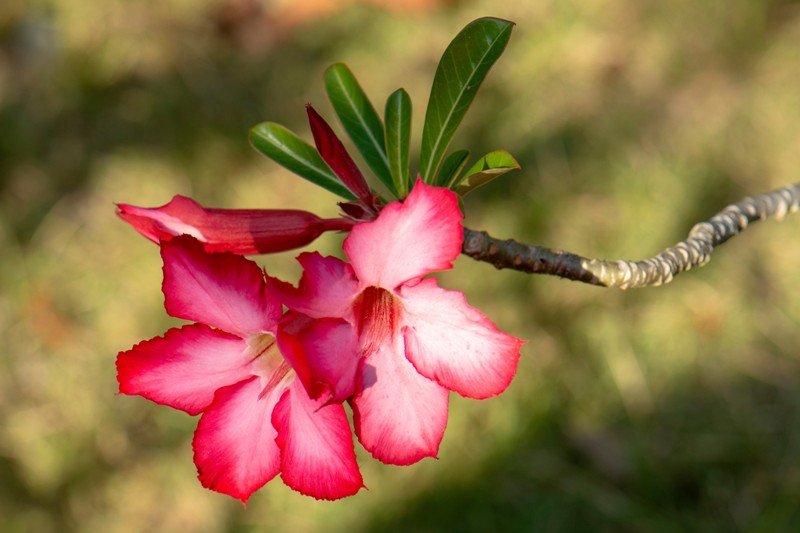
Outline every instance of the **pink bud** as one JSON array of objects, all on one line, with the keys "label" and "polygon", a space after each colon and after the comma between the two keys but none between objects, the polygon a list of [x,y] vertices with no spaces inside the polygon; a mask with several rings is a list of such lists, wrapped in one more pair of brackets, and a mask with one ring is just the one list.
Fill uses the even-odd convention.
[{"label": "pink bud", "polygon": [[177,195],[168,203],[160,207],[150,208],[139,207],[126,204],[118,204],[117,214],[144,236],[156,243],[169,240],[173,237],[184,234],[190,235],[202,242],[207,253],[225,251],[246,255],[280,252],[309,244],[325,231],[348,231],[354,223],[345,219],[323,219],[309,212],[297,210],[261,210],[207,209],[188,197]]}]

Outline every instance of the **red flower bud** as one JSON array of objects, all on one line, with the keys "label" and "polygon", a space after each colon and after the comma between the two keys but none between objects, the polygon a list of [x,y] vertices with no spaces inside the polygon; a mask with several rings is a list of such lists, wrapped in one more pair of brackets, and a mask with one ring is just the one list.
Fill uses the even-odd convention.
[{"label": "red flower bud", "polygon": [[325,231],[348,231],[354,223],[345,219],[323,219],[309,212],[297,210],[259,210],[209,209],[203,207],[190,198],[178,195],[161,207],[149,208],[139,207],[126,204],[118,204],[117,215],[147,238],[156,243],[169,240],[173,237],[184,234],[190,235],[201,241],[207,253],[225,251],[243,255],[270,253],[288,250],[309,244]]},{"label": "red flower bud", "polygon": [[327,163],[342,182],[368,209],[372,209],[374,202],[374,197],[363,175],[345,148],[343,144],[328,124],[314,109],[310,104],[306,108],[312,133],[317,149],[323,160]]}]

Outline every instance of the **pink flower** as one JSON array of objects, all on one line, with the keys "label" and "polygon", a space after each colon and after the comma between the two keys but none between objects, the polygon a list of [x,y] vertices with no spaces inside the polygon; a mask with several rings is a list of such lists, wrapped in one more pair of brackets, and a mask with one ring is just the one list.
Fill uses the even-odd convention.
[{"label": "pink flower", "polygon": [[[309,325],[301,315],[288,314],[281,323],[282,307],[266,283],[263,271],[254,263],[234,254],[208,254],[192,237],[182,236],[161,244],[164,272],[165,308],[170,315],[196,323],[168,330],[164,336],[145,341],[118,355],[117,365],[120,393],[140,395],[151,400],[195,415],[202,413],[193,440],[194,458],[202,485],[246,502],[250,495],[279,473],[288,486],[306,495],[322,499],[335,499],[355,494],[363,485],[355,457],[349,424],[342,405],[310,398],[289,361],[284,358],[276,340],[285,326],[287,343],[302,345],[303,338],[293,336],[299,322],[311,337],[327,336],[326,353],[316,353],[313,346],[303,348],[319,366],[313,371],[335,381],[325,370],[337,365],[325,359],[326,354],[336,355],[338,344],[349,345],[352,332],[336,323],[322,322]],[[294,354],[299,364],[307,364]]]},{"label": "pink flower", "polygon": [[[304,270],[298,289],[284,283],[275,284],[288,308],[331,324],[331,317],[339,317],[354,329],[350,356],[343,353],[348,339],[341,333],[339,364],[352,370],[339,369],[335,374],[340,380],[350,372],[356,375],[355,393],[352,399],[356,435],[367,450],[380,461],[404,466],[437,454],[447,421],[449,390],[466,397],[481,399],[500,394],[509,384],[516,372],[522,341],[497,329],[487,317],[467,304],[462,293],[440,288],[435,279],[423,276],[450,268],[460,252],[463,236],[457,196],[449,190],[418,182],[405,201],[388,204],[374,221],[356,225],[344,242],[344,250],[351,263],[313,253],[301,254],[298,259]],[[319,363],[298,374],[313,396],[326,389],[339,398],[347,386],[331,381],[330,374],[316,373]],[[325,352],[321,350],[306,356],[310,362]]]},{"label": "pink flower", "polygon": [[243,255],[278,252],[303,246],[313,241],[324,231],[347,231],[354,223],[345,219],[322,219],[309,212],[297,210],[238,210],[205,208],[190,198],[177,195],[169,203],[155,208],[146,208],[118,203],[117,215],[147,238],[156,243],[184,234],[190,235],[202,242],[206,251],[211,252],[227,251]]}]

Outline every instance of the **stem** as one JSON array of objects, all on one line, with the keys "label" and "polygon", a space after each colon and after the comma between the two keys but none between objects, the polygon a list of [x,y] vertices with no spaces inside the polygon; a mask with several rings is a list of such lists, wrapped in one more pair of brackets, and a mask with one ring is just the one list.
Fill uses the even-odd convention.
[{"label": "stem", "polygon": [[332,219],[322,219],[323,231],[341,231],[346,232],[351,230],[355,223],[354,221],[346,218],[334,218]]},{"label": "stem", "polygon": [[751,222],[771,218],[780,220],[788,213],[797,211],[800,206],[800,182],[753,197],[749,197],[728,206],[708,220],[696,224],[691,230],[687,238],[653,257],[640,261],[610,261],[586,258],[570,252],[520,243],[510,239],[503,241],[490,236],[484,231],[477,231],[465,228],[462,252],[476,260],[490,263],[499,269],[507,268],[534,274],[546,274],[599,286],[624,289],[657,286],[671,282],[676,274],[707,264],[715,248],[748,227]]}]

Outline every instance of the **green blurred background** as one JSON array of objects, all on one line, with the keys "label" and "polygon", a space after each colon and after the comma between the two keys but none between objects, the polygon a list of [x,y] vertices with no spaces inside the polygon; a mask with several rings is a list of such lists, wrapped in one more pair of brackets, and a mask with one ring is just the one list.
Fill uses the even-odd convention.
[{"label": "green blurred background", "polygon": [[[798,180],[800,165],[800,3],[787,1],[713,0],[497,1],[149,0],[4,0],[0,6],[0,527],[4,531],[246,531],[522,530],[535,531],[800,531],[800,218],[759,224],[718,250],[711,264],[662,288],[623,292],[501,270],[462,257],[441,283],[461,291],[504,329],[528,340],[516,380],[502,397],[480,402],[454,397],[440,458],[405,468],[383,466],[359,451],[368,490],[342,502],[319,502],[297,495],[276,480],[254,496],[248,506],[200,488],[191,459],[192,418],[134,397],[116,396],[115,353],[177,324],[163,313],[158,250],[114,217],[114,201],[158,206],[178,192],[217,207],[297,207],[333,217],[335,197],[290,175],[248,147],[247,128],[263,120],[279,121],[309,139],[303,104],[310,102],[335,123],[320,80],[327,64],[347,61],[377,106],[400,85],[413,95],[416,147],[431,79],[441,52],[461,27],[478,16],[495,15],[518,23],[505,54],[491,73],[454,144],[481,153],[504,146],[519,158],[524,170],[504,177],[466,199],[467,223],[495,234],[606,258],[641,258],[683,237],[691,225],[733,200]],[[294,281],[299,273],[291,252],[258,259],[273,273]],[[336,254],[342,237],[326,235],[313,246]]]}]

